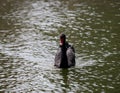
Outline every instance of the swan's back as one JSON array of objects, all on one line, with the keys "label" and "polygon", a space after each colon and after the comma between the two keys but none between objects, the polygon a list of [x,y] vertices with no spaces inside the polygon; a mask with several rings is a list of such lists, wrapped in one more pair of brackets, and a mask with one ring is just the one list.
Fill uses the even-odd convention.
[{"label": "swan's back", "polygon": [[74,66],[75,66],[75,52],[74,47],[70,46],[67,50],[67,54],[66,52],[67,56],[68,64],[69,67]]},{"label": "swan's back", "polygon": [[[75,66],[75,51],[73,46],[72,48],[72,46],[67,44],[66,49],[67,47],[66,54],[68,66],[67,67]],[[62,51],[60,47],[59,48],[55,56],[55,64],[53,64],[57,67],[62,68],[61,64],[64,64],[64,61],[63,63],[61,59],[62,57]]]}]

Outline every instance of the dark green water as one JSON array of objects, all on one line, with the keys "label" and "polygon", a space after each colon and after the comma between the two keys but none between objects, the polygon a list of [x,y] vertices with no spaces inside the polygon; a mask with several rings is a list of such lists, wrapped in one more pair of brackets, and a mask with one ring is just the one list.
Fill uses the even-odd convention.
[{"label": "dark green water", "polygon": [[[0,93],[120,93],[120,0],[1,0],[0,3]],[[58,37],[61,32],[64,32],[67,36],[69,42],[74,45],[76,52],[76,65],[74,68],[64,69],[58,69],[54,67],[54,57],[57,50],[59,44]]]}]

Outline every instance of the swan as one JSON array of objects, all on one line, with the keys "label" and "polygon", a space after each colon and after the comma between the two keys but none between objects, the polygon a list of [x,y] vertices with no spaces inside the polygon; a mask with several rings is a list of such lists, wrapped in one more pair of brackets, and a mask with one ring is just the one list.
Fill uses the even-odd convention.
[{"label": "swan", "polygon": [[67,43],[69,42],[66,42],[66,35],[62,33],[60,36],[60,44],[57,52],[55,56],[55,61],[54,66],[58,67],[59,68],[68,68],[76,65],[74,64],[76,63],[75,60],[75,51],[74,47]]}]

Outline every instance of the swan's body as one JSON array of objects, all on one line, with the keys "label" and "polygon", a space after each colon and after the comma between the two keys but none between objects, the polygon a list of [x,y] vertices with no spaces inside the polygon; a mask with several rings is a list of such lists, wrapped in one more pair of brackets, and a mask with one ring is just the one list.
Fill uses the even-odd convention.
[{"label": "swan's body", "polygon": [[75,52],[74,47],[73,47],[66,42],[66,38],[64,34],[62,34],[60,38],[61,42],[58,50],[55,57],[55,64],[54,65],[59,68],[67,68],[73,66],[75,66]]}]

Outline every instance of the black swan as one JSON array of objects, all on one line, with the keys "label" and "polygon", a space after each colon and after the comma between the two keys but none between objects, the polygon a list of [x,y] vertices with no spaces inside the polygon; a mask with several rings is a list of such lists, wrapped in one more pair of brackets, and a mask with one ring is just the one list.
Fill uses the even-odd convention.
[{"label": "black swan", "polygon": [[72,66],[75,66],[75,52],[74,47],[68,44],[68,42],[66,42],[66,35],[65,34],[61,34],[60,37],[60,43],[59,48],[55,56],[55,62],[54,66],[58,67],[59,68],[68,68]]}]

